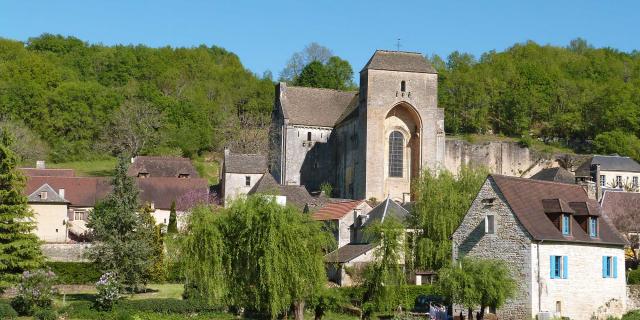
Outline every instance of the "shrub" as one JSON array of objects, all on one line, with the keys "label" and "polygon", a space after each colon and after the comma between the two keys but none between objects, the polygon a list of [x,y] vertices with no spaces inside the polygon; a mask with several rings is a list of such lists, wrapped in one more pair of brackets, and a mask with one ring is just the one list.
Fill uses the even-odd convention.
[{"label": "shrub", "polygon": [[636,284],[640,284],[640,269],[634,269],[636,270],[631,270],[628,274],[628,284],[634,285]]},{"label": "shrub", "polygon": [[48,262],[47,265],[57,276],[57,282],[61,284],[93,284],[100,278],[101,274],[98,268],[94,263],[82,262]]},{"label": "shrub", "polygon": [[16,319],[18,315],[16,311],[8,303],[0,302],[0,319],[4,319],[11,320]]},{"label": "shrub", "polygon": [[34,319],[41,320],[55,320],[59,319],[57,314],[54,310],[48,309],[37,309],[34,314]]},{"label": "shrub", "polygon": [[522,135],[518,142],[521,147],[523,147],[530,148],[533,144],[533,139],[531,136],[527,135]]},{"label": "shrub", "polygon": [[404,301],[403,306],[409,310],[414,309],[416,300],[420,295],[425,295],[425,296],[437,294],[435,288],[430,285],[407,285],[404,289]]},{"label": "shrub", "polygon": [[51,271],[37,270],[34,272],[25,271],[17,288],[17,295],[11,302],[12,307],[17,311],[19,315],[32,315],[35,309],[35,308],[46,309],[50,309],[52,305],[53,299],[55,292],[53,286],[55,279],[55,274]]},{"label": "shrub", "polygon": [[146,312],[166,315],[173,314],[185,314],[220,311],[220,308],[215,306],[209,305],[205,302],[198,300],[159,299],[146,299],[142,300],[124,300],[118,303],[117,310],[124,310],[134,312]]},{"label": "shrub", "polygon": [[111,310],[113,306],[117,301],[120,297],[119,293],[120,289],[120,286],[116,278],[115,274],[109,272],[102,275],[96,284],[97,295],[96,298],[95,305],[98,310]]},{"label": "shrub", "polygon": [[636,310],[634,311],[632,311],[626,314],[622,317],[622,320],[640,320],[640,311]]}]

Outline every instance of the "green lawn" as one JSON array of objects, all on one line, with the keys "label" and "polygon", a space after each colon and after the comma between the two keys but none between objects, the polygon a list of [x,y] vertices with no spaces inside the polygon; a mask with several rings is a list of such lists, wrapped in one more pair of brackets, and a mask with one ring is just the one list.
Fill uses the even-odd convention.
[{"label": "green lawn", "polygon": [[199,157],[193,160],[192,162],[201,177],[207,179],[210,185],[215,185],[219,183],[219,168],[220,164],[213,156],[209,155],[204,155],[206,156]]},{"label": "green lawn", "polygon": [[108,176],[112,176],[117,162],[116,158],[110,158],[108,159],[100,160],[80,161],[57,163],[47,163],[47,168],[57,168],[74,169],[77,176],[97,176],[101,177]]}]

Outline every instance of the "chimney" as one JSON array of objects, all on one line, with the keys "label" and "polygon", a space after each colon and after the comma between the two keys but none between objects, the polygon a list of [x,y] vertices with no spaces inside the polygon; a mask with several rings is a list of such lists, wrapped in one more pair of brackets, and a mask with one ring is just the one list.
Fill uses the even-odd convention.
[{"label": "chimney", "polygon": [[36,169],[46,169],[45,161],[43,160],[37,160],[36,163]]},{"label": "chimney", "polygon": [[65,197],[65,190],[64,188],[60,188],[58,193],[60,197],[64,199]]},{"label": "chimney", "polygon": [[594,178],[595,184],[595,192],[596,200],[599,202],[601,200],[602,194],[602,190],[601,183],[602,183],[601,179],[600,164],[593,164],[592,167],[592,172],[595,172],[595,180]]}]

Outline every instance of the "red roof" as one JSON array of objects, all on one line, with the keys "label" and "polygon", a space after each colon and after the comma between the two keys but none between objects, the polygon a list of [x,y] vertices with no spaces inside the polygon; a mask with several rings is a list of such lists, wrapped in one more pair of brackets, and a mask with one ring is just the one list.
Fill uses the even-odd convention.
[{"label": "red roof", "polygon": [[24,193],[28,195],[32,193],[44,184],[49,184],[57,193],[61,189],[65,189],[64,198],[70,202],[71,206],[80,207],[93,207],[97,201],[102,199],[108,194],[111,189],[110,178],[86,177],[71,177],[49,176],[28,176],[27,183]]},{"label": "red roof", "polygon": [[18,168],[22,173],[27,176],[38,176],[61,177],[74,177],[75,173],[73,169],[49,169],[27,168]]},{"label": "red roof", "polygon": [[353,211],[358,206],[363,203],[363,200],[355,200],[351,201],[337,202],[332,203],[328,203],[314,213],[312,215],[312,219],[319,221],[333,220],[337,220],[342,218],[347,214]]}]

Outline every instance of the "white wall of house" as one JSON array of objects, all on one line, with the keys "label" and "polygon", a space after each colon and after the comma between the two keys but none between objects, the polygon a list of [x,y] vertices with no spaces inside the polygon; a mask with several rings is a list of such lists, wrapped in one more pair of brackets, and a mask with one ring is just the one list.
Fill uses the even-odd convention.
[{"label": "white wall of house", "polygon": [[[241,195],[246,195],[260,179],[264,174],[251,174],[229,173],[224,173],[224,195],[225,207],[228,203],[228,202],[236,198]],[[247,186],[247,177],[249,177],[249,183]]]},{"label": "white wall of house", "polygon": [[67,203],[39,203],[37,204],[30,204],[31,209],[34,211],[34,219],[36,223],[36,229],[34,232],[40,239],[46,242],[65,242],[67,239],[66,229],[67,230],[65,222],[67,221]]},{"label": "white wall of house", "polygon": [[[587,245],[573,243],[569,244],[563,243],[544,242],[541,244],[531,243],[531,283],[532,315],[533,319],[539,311],[547,311],[557,316],[568,317],[572,319],[607,319],[608,316],[619,317],[624,314],[626,303],[626,288],[624,251],[623,247],[600,246],[591,244]],[[568,256],[567,279],[551,279],[551,256]],[[617,257],[617,278],[603,278],[602,256]],[[556,310],[559,305],[560,313]]]},{"label": "white wall of house", "polygon": [[624,186],[633,186],[633,178],[640,179],[640,173],[635,172],[617,171],[607,171],[601,170],[600,173],[601,176],[604,176],[605,187],[613,188],[617,187],[616,182],[617,176],[621,177],[621,181]]}]

